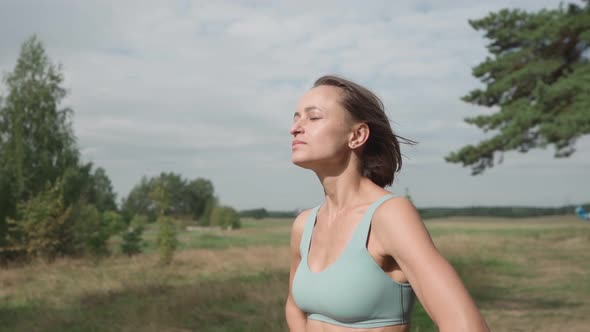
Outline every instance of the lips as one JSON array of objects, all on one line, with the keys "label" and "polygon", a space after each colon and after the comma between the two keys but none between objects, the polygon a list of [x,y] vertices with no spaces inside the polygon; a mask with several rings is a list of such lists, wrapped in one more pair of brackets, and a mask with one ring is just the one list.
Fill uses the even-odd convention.
[{"label": "lips", "polygon": [[294,140],[292,143],[292,147],[294,147],[298,145],[306,144],[305,142],[298,140]]}]

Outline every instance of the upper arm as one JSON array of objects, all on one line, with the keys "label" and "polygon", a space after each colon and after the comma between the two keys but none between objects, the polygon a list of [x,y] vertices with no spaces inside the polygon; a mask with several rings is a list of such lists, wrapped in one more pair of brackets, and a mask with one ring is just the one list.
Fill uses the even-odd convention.
[{"label": "upper arm", "polygon": [[422,305],[442,332],[446,328],[452,330],[487,331],[486,325],[458,275],[445,258],[439,253],[417,211],[410,201],[405,198],[398,198],[387,201],[376,211],[373,222],[374,233],[380,244],[396,261],[412,286]]},{"label": "upper arm", "polygon": [[295,304],[292,295],[292,285],[295,272],[301,260],[300,247],[301,239],[307,218],[309,216],[310,210],[306,210],[297,216],[292,226],[290,244],[290,263],[289,286],[288,296],[285,310],[286,318],[290,331],[304,331],[305,329],[306,316],[304,312],[299,309]]},{"label": "upper arm", "polygon": [[311,210],[306,210],[298,215],[293,223],[291,231],[290,244],[290,267],[289,290],[289,294],[291,294],[292,282],[294,275],[295,271],[297,268],[301,259],[300,248],[300,244],[306,220]]}]

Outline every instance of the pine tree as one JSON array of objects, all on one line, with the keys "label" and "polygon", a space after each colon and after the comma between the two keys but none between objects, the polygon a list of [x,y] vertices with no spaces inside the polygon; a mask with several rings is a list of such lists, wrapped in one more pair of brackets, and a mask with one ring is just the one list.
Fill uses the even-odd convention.
[{"label": "pine tree", "polygon": [[555,157],[567,157],[574,153],[576,139],[590,133],[590,2],[586,0],[583,6],[572,4],[552,10],[542,10],[533,14],[519,10],[504,9],[481,19],[468,21],[474,29],[485,31],[485,37],[492,42],[487,46],[491,56],[473,69],[473,75],[486,85],[485,89],[475,89],[462,99],[479,106],[498,107],[500,111],[487,115],[482,115],[465,119],[467,123],[475,125],[485,131],[497,131],[494,136],[475,145],[468,145],[445,157],[446,161],[470,166],[473,174],[479,174],[494,165],[495,157],[499,153],[498,163],[502,161],[503,152],[513,150],[523,152],[553,144],[555,148]]}]

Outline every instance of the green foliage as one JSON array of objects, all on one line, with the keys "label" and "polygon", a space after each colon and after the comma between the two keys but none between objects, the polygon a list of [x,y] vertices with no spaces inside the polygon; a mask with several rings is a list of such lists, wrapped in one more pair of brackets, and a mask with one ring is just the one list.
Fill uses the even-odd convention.
[{"label": "green foliage", "polygon": [[33,258],[38,257],[48,261],[52,261],[60,254],[60,250],[63,246],[63,233],[68,219],[71,213],[71,209],[64,206],[62,198],[61,183],[58,182],[53,185],[49,185],[37,195],[25,202],[18,205],[17,214],[17,219],[10,219],[9,222],[13,229],[12,236],[9,240],[12,249],[18,252],[24,253],[27,257]]},{"label": "green foliage", "polygon": [[[561,215],[573,215],[576,206],[568,205],[567,206],[551,208],[516,206],[506,206],[502,207],[494,206],[477,206],[457,208],[440,207],[418,208],[420,215],[423,219],[452,217],[459,216],[480,216],[491,217],[514,218],[526,218],[542,216]],[[590,203],[581,205],[586,209],[590,209]]]},{"label": "green foliage", "polygon": [[148,218],[146,216],[140,215],[135,215],[128,225],[131,227],[144,229],[148,222]]},{"label": "green foliage", "polygon": [[73,223],[73,243],[75,250],[75,254],[85,256],[89,256],[95,258],[99,258],[110,254],[107,246],[107,242],[111,234],[110,232],[109,225],[105,225],[102,220],[100,213],[96,207],[92,205],[82,204],[75,209]]},{"label": "green foliage", "polygon": [[92,173],[93,163],[86,163],[69,167],[63,171],[64,187],[64,201],[66,205],[73,205],[81,202],[94,205],[100,213],[109,210],[116,210],[117,208],[115,201],[116,197],[111,182],[103,168],[99,167]]},{"label": "green foliage", "polygon": [[5,80],[9,93],[1,110],[3,145],[2,162],[11,173],[15,181],[15,195],[19,198],[28,198],[41,191],[47,181],[55,181],[62,173],[63,169],[77,164],[78,156],[70,119],[72,111],[66,108],[60,110],[58,106],[66,95],[66,90],[60,86],[64,79],[59,67],[51,63],[41,43],[35,36],[24,42],[15,70],[6,76]]},{"label": "green foliage", "polygon": [[[112,187],[104,169],[99,168],[92,174],[92,163],[84,164],[80,162],[71,121],[72,109],[60,108],[61,101],[66,97],[66,90],[61,86],[64,80],[60,67],[53,64],[49,59],[40,40],[34,36],[23,43],[15,69],[3,79],[9,94],[0,103],[0,259],[9,259],[8,238],[15,239],[25,235],[11,232],[6,223],[7,218],[13,219],[13,224],[20,222],[23,215],[37,209],[29,204],[49,204],[56,210],[58,205],[65,211],[72,207],[71,213],[63,220],[55,216],[61,224],[55,226],[54,231],[59,233],[61,238],[56,240],[48,229],[38,231],[49,233],[47,241],[56,246],[46,254],[50,259],[58,254],[77,254],[77,241],[81,238],[95,243],[86,249],[90,252],[101,252],[101,237],[97,235],[93,240],[74,234],[77,224],[78,208],[86,204],[93,204],[99,212],[116,209],[115,198]],[[45,184],[55,184],[55,193],[49,194]],[[13,226],[13,232],[21,232],[29,226]],[[39,244],[32,245],[31,238],[24,236],[32,248]],[[56,197],[58,190],[61,197]],[[25,219],[31,221],[33,216]],[[51,204],[48,199],[55,200]]]},{"label": "green foliage", "polygon": [[216,197],[212,196],[213,197],[208,198],[205,205],[204,211],[200,219],[199,220],[199,224],[203,226],[210,226],[211,224],[211,218],[213,210],[217,207],[218,203],[218,201]]},{"label": "green foliage", "polygon": [[157,236],[157,244],[159,249],[160,255],[160,263],[163,265],[168,265],[172,262],[173,256],[178,246],[178,243],[176,227],[172,218],[164,216],[160,216],[158,219],[159,229]]},{"label": "green foliage", "polygon": [[105,227],[110,235],[114,235],[120,233],[128,227],[124,220],[122,216],[118,213],[114,211],[105,211],[102,216],[103,222]]},{"label": "green foliage", "polygon": [[170,195],[169,191],[167,191],[162,182],[157,182],[150,193],[149,196],[155,205],[157,215],[162,216],[168,211],[170,204]]},{"label": "green foliage", "polygon": [[142,253],[142,242],[143,244],[142,238],[143,228],[131,228],[123,233],[122,238],[123,242],[121,244],[121,252],[129,256],[130,257],[134,255]]},{"label": "green foliage", "polygon": [[294,218],[298,215],[298,211],[297,210],[293,210],[291,211],[268,211],[268,218]]},{"label": "green foliage", "polygon": [[132,220],[127,230],[123,233],[122,237],[123,241],[121,245],[121,251],[125,254],[129,256],[135,255],[141,253],[143,248],[145,244],[143,241],[142,236],[147,220],[146,216],[136,215]]},{"label": "green foliage", "polygon": [[152,189],[154,179],[149,179],[145,176],[141,178],[140,183],[133,187],[128,196],[122,200],[122,213],[126,221],[130,221],[136,214],[147,216],[150,222],[156,221],[156,215],[155,206],[149,195]]},{"label": "green foliage", "polygon": [[230,207],[223,206],[213,208],[210,219],[211,225],[220,227],[226,229],[237,229],[241,227],[240,217],[236,210]]},{"label": "green foliage", "polygon": [[63,183],[58,180],[54,185],[47,185],[45,189],[28,201],[19,204],[17,211],[17,218],[8,220],[11,227],[8,249],[24,254],[27,258],[34,258],[39,257],[49,262],[53,261],[58,256],[67,255],[86,256],[98,258],[108,255],[107,241],[111,233],[108,225],[103,224],[100,212],[93,205],[83,204],[78,204],[69,207],[65,206],[63,196]]},{"label": "green foliage", "polygon": [[42,191],[46,183],[54,183],[62,174],[64,169],[77,165],[79,152],[76,148],[70,120],[71,110],[66,108],[60,110],[59,105],[67,92],[61,85],[63,78],[59,67],[51,63],[41,43],[35,36],[23,43],[16,67],[4,79],[8,93],[0,105],[0,192],[0,243],[5,242],[8,235],[5,220],[16,216],[18,202],[28,201]]},{"label": "green foliage", "polygon": [[198,178],[191,181],[186,185],[185,192],[185,196],[188,201],[187,208],[190,212],[193,219],[196,220],[203,217],[207,212],[208,205],[212,199],[214,201],[214,188],[212,182],[206,179]]},{"label": "green foliage", "polygon": [[567,157],[575,152],[575,142],[579,137],[590,134],[590,74],[590,1],[581,7],[574,4],[554,10],[542,10],[536,13],[505,9],[478,20],[468,21],[474,29],[485,31],[485,37],[491,41],[487,48],[492,55],[473,69],[473,75],[485,84],[487,88],[472,90],[463,100],[478,105],[499,108],[499,112],[464,119],[467,123],[475,125],[485,131],[497,131],[494,136],[475,145],[468,145],[445,157],[446,161],[471,166],[473,174],[481,174],[486,168],[493,167],[496,153],[501,163],[504,151],[516,150],[524,153],[535,148],[543,148],[550,144],[556,147],[555,157]]},{"label": "green foliage", "polygon": [[98,167],[94,172],[93,176],[91,177],[89,197],[88,200],[95,205],[99,212],[110,210],[112,211],[117,210],[116,201],[116,195],[113,188],[111,181],[106,172],[102,167]]},{"label": "green foliage", "polygon": [[[159,176],[150,178],[142,177],[140,183],[135,186],[123,201],[122,208],[123,214],[126,220],[130,220],[135,214],[142,214],[148,216],[151,221],[155,221],[159,212],[157,211],[157,200],[162,199],[166,196],[167,201],[165,210],[161,213],[178,218],[190,218],[194,220],[201,220],[206,213],[209,202],[214,196],[214,191],[213,184],[208,180],[200,178],[189,181],[181,177],[179,174],[162,172]],[[157,194],[156,187],[160,187]],[[159,195],[160,199],[155,197]]]}]

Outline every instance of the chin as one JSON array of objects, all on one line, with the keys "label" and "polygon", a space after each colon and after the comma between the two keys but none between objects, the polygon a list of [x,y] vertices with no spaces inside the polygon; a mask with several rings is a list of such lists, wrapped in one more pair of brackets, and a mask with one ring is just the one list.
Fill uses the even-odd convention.
[{"label": "chin", "polygon": [[307,169],[310,169],[312,164],[314,164],[309,160],[307,160],[303,158],[299,158],[295,156],[293,156],[292,159],[292,163],[297,166]]}]

